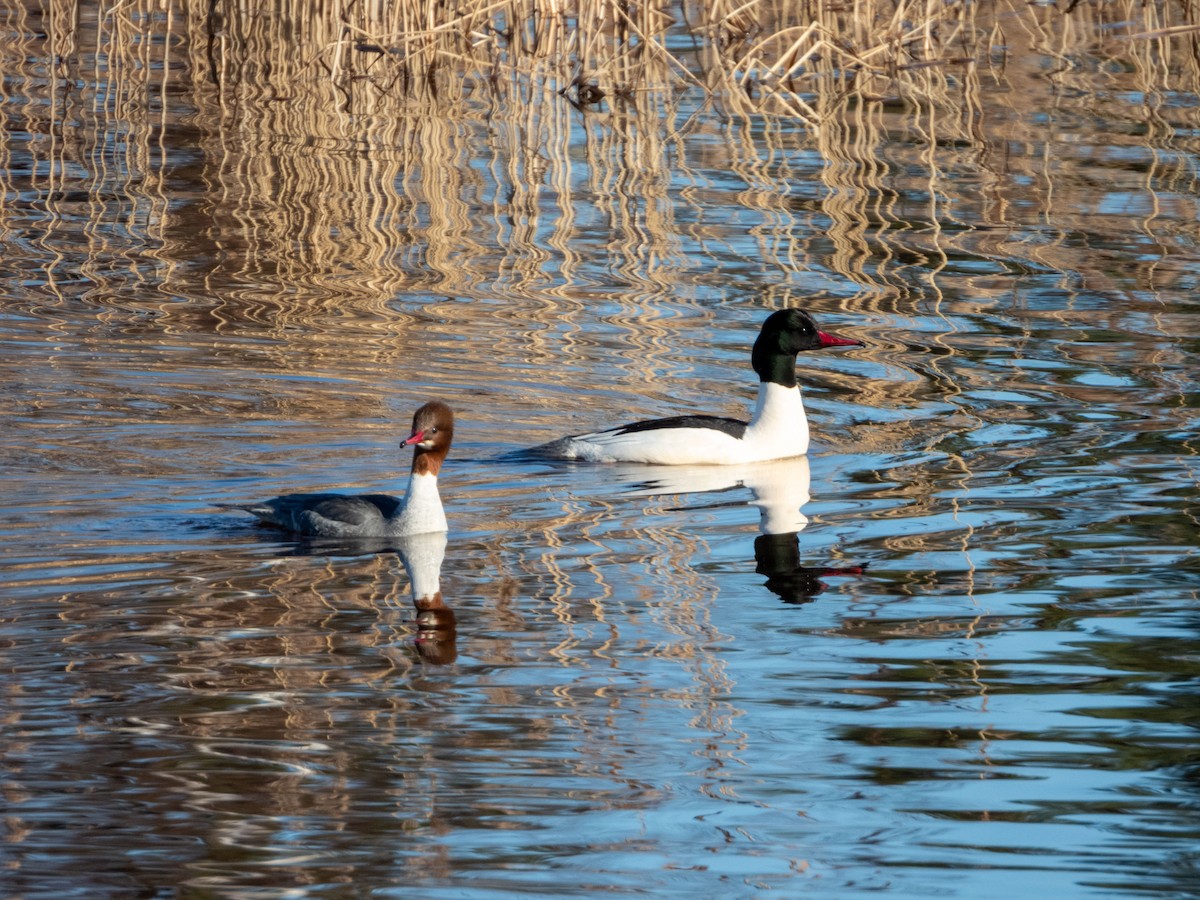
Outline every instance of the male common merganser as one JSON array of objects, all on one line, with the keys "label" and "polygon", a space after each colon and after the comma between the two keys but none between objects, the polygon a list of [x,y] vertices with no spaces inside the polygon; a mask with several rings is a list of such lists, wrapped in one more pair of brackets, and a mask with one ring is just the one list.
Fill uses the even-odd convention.
[{"label": "male common merganser", "polygon": [[688,415],[637,422],[602,431],[566,437],[532,449],[538,455],[595,462],[633,462],[673,465],[733,465],[805,455],[809,444],[809,429],[795,372],[796,355],[801,351],[840,346],[865,346],[861,341],[843,338],[820,331],[809,314],[796,308],[774,312],[766,319],[752,349],[752,365],[760,380],[757,403],[750,423],[722,417]]},{"label": "male common merganser", "polygon": [[258,517],[260,522],[300,534],[325,537],[354,538],[392,537],[446,531],[448,527],[437,486],[437,476],[450,447],[454,431],[453,413],[445,403],[434,401],[422,405],[414,415],[411,435],[400,443],[401,447],[414,446],[414,453],[408,487],[403,499],[378,494],[348,495],[329,493],[302,493],[283,495],[260,503],[242,504],[217,504],[221,507],[244,510]]}]

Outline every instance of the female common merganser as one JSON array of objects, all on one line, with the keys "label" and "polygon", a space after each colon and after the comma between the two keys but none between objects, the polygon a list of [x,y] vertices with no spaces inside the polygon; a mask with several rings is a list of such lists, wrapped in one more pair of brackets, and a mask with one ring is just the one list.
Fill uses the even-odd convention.
[{"label": "female common merganser", "polygon": [[454,427],[452,411],[445,403],[434,401],[421,406],[414,415],[411,435],[399,445],[415,447],[408,488],[403,500],[381,494],[347,495],[328,493],[303,493],[283,495],[260,503],[218,505],[250,512],[263,523],[304,535],[345,538],[392,537],[446,531],[448,527],[437,486],[437,476],[451,445]]},{"label": "female common merganser", "polygon": [[602,431],[566,437],[532,449],[538,455],[595,462],[633,462],[674,465],[705,464],[742,464],[805,455],[809,444],[809,429],[795,372],[796,355],[801,351],[840,346],[865,346],[860,341],[838,337],[819,330],[809,314],[799,309],[787,309],[772,313],[766,320],[752,349],[752,365],[760,380],[757,404],[750,422],[711,416],[682,416],[637,422]]}]

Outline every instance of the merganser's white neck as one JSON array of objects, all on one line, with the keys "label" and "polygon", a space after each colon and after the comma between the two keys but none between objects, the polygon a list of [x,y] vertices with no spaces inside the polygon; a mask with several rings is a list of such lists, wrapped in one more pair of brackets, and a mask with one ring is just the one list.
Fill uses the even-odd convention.
[{"label": "merganser's white neck", "polygon": [[405,535],[447,531],[448,527],[438,488],[437,475],[418,471],[414,467],[405,495],[402,509],[388,521],[388,530],[392,535]]},{"label": "merganser's white neck", "polygon": [[755,409],[742,440],[748,452],[749,461],[772,459],[806,454],[809,443],[809,428],[800,390],[798,386],[787,387],[773,382],[760,382]]}]

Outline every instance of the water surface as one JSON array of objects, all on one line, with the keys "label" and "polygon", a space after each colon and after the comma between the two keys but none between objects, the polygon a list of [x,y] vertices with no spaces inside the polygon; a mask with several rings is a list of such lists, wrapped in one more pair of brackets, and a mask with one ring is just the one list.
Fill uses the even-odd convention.
[{"label": "water surface", "polygon": [[[0,480],[4,501],[0,881],[7,896],[551,896],[609,894],[850,897],[1185,896],[1198,890],[1198,524],[1197,121],[1193,94],[1148,95],[1138,70],[1108,71],[1104,90],[1033,52],[976,86],[988,112],[966,138],[920,104],[889,102],[822,132],[772,117],[735,118],[688,94],[664,121],[652,104],[578,109],[553,95],[525,108],[466,103],[438,115],[401,105],[350,110],[274,102],[252,78],[217,94],[191,65],[131,67],[82,43],[77,59],[55,63],[56,27],[32,6],[5,19],[0,280]],[[747,352],[766,313],[793,304],[868,347],[800,358],[814,444],[810,457],[744,470],[585,466],[512,459],[511,451],[569,432],[682,411],[744,416],[755,395]],[[454,626],[418,627],[402,550],[300,543],[213,507],[301,489],[401,490],[407,462],[394,448],[417,404],[436,395],[455,407],[459,427],[441,482],[451,527],[437,570]]]}]

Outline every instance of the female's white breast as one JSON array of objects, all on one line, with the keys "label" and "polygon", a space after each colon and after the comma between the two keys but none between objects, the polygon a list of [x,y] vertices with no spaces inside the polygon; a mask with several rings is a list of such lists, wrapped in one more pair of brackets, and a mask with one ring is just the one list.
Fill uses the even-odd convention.
[{"label": "female's white breast", "polygon": [[398,535],[445,531],[448,527],[438,488],[436,475],[413,473],[410,478],[403,509],[396,518],[392,533]]}]

